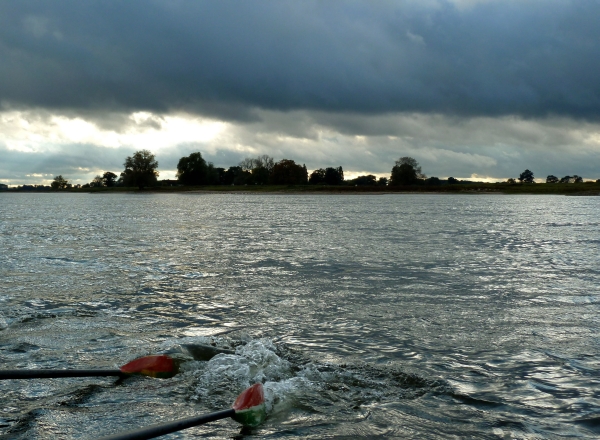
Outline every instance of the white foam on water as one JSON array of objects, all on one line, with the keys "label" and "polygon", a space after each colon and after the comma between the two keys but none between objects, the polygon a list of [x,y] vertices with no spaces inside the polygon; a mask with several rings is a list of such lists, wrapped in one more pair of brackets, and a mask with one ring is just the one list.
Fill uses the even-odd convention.
[{"label": "white foam on water", "polygon": [[1,314],[0,315],[0,330],[4,330],[4,329],[8,328],[9,324],[7,319]]},{"label": "white foam on water", "polygon": [[[271,417],[289,412],[300,400],[306,404],[306,399],[313,399],[325,392],[323,399],[342,399],[351,406],[362,405],[371,402],[395,401],[399,398],[415,398],[440,385],[420,377],[385,367],[380,368],[367,365],[339,365],[315,362],[301,362],[299,366],[278,355],[282,351],[270,339],[255,339],[237,347],[234,354],[219,354],[208,361],[194,363],[195,371],[185,370],[195,378],[196,384],[191,400],[203,401],[213,406],[230,405],[239,393],[255,383],[263,383],[267,413]],[[197,343],[200,339],[204,343],[209,342],[208,338],[196,338]],[[218,345],[215,338],[211,338],[211,343]]]},{"label": "white foam on water", "polygon": [[237,348],[235,354],[219,354],[207,362],[205,368],[199,372],[198,383],[194,399],[210,399],[213,395],[221,394],[226,390],[231,392],[238,393],[255,383],[264,383],[266,409],[269,414],[283,411],[291,406],[294,395],[303,388],[311,386],[311,382],[303,376],[294,375],[290,363],[286,360],[281,358],[275,353],[276,349],[271,340],[264,339],[250,341],[244,345]]},{"label": "white foam on water", "polygon": [[267,413],[271,415],[289,410],[292,406],[296,395],[303,389],[312,385],[312,383],[308,381],[303,377],[293,377],[279,382],[269,381],[264,384],[264,390]]}]

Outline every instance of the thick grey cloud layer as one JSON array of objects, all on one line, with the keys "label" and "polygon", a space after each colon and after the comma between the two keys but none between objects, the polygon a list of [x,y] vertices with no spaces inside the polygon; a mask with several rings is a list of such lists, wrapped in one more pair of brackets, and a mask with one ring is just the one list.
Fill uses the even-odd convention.
[{"label": "thick grey cloud layer", "polygon": [[252,108],[289,111],[298,109],[365,114],[414,112],[469,116],[518,115],[524,117],[541,117],[551,114],[594,120],[600,116],[600,25],[600,2],[595,0],[483,1],[465,5],[448,1],[269,1],[131,0],[120,2],[65,0],[56,2],[19,0],[0,4],[0,101],[9,106],[82,110],[127,110],[144,109],[160,112],[181,109],[228,119],[252,120]]}]

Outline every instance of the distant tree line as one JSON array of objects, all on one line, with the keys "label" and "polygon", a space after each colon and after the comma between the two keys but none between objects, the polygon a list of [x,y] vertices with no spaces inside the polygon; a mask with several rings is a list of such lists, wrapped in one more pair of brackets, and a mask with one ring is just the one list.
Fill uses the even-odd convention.
[{"label": "distant tree line", "polygon": [[[154,154],[147,150],[140,150],[125,159],[124,170],[118,175],[109,171],[97,176],[91,182],[80,186],[84,188],[111,187],[119,186],[144,188],[156,186],[160,184],[192,186],[215,185],[321,185],[383,186],[400,187],[415,185],[431,185],[475,183],[450,177],[446,180],[442,180],[437,177],[428,177],[424,174],[417,160],[411,157],[402,157],[395,161],[389,178],[370,175],[361,175],[353,179],[345,180],[342,166],[316,169],[309,174],[305,165],[301,165],[290,159],[284,159],[277,162],[272,157],[265,155],[244,159],[238,165],[227,168],[215,167],[213,163],[205,161],[200,152],[195,152],[180,159],[177,165],[177,180],[158,182],[158,163]],[[583,179],[576,175],[559,178],[549,174],[545,183],[581,183]],[[50,188],[59,190],[75,187],[61,175],[54,178]],[[518,178],[519,183],[534,183],[534,173],[527,168]],[[510,178],[507,183],[517,184],[517,180]]]},{"label": "distant tree line", "polygon": [[293,160],[284,159],[276,163],[272,157],[265,155],[254,158],[245,158],[239,165],[230,167],[228,169],[216,167],[210,162],[205,161],[200,152],[196,152],[180,159],[177,166],[177,179],[179,183],[190,186],[201,185],[299,185],[306,184],[308,180],[308,173],[305,165],[296,164]]},{"label": "distant tree line", "polygon": [[549,175],[546,179],[546,183],[579,183],[583,182],[583,178],[577,175],[570,176],[568,175],[561,178],[560,179],[553,175]]},{"label": "distant tree line", "polygon": [[[559,178],[553,175],[548,175],[546,178],[546,183],[550,184],[559,183],[563,184],[568,183],[583,183],[583,177],[576,175],[571,176],[569,175]],[[518,181],[521,183],[535,183],[534,176],[533,172],[527,169],[519,175]],[[506,183],[514,184],[517,183],[515,179],[509,178]],[[595,182],[600,184],[600,178]]]}]

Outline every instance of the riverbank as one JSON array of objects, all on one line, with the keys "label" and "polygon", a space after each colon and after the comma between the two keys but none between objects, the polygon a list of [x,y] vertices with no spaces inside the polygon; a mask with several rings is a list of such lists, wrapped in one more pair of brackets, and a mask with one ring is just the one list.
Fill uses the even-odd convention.
[{"label": "riverbank", "polygon": [[62,190],[53,190],[45,188],[11,188],[0,191],[1,193],[56,192],[93,193],[121,193],[125,192],[168,193],[190,192],[201,193],[266,193],[289,194],[367,194],[374,195],[403,193],[436,194],[479,194],[483,193],[510,194],[543,194],[566,195],[595,196],[600,195],[600,183],[591,182],[583,183],[557,184],[538,183],[534,184],[478,183],[447,185],[413,185],[397,187],[381,186],[355,186],[297,185],[202,186],[164,186],[141,189],[129,187],[74,188]]}]

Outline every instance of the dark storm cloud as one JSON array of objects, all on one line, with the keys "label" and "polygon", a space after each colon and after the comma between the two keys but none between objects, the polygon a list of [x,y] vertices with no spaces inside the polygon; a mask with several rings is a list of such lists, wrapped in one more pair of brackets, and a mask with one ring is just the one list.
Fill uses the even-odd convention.
[{"label": "dark storm cloud", "polygon": [[256,120],[253,108],[280,110],[302,109],[358,113],[421,112],[470,116],[512,114],[529,117],[557,114],[577,118],[597,118],[600,114],[600,47],[600,26],[596,25],[600,12],[599,1],[485,1],[461,8],[449,1],[246,1],[242,2],[185,0],[108,2],[104,1],[30,1],[0,2],[0,99],[5,105],[62,109],[121,110],[143,109],[161,112],[179,108],[229,119]]}]

